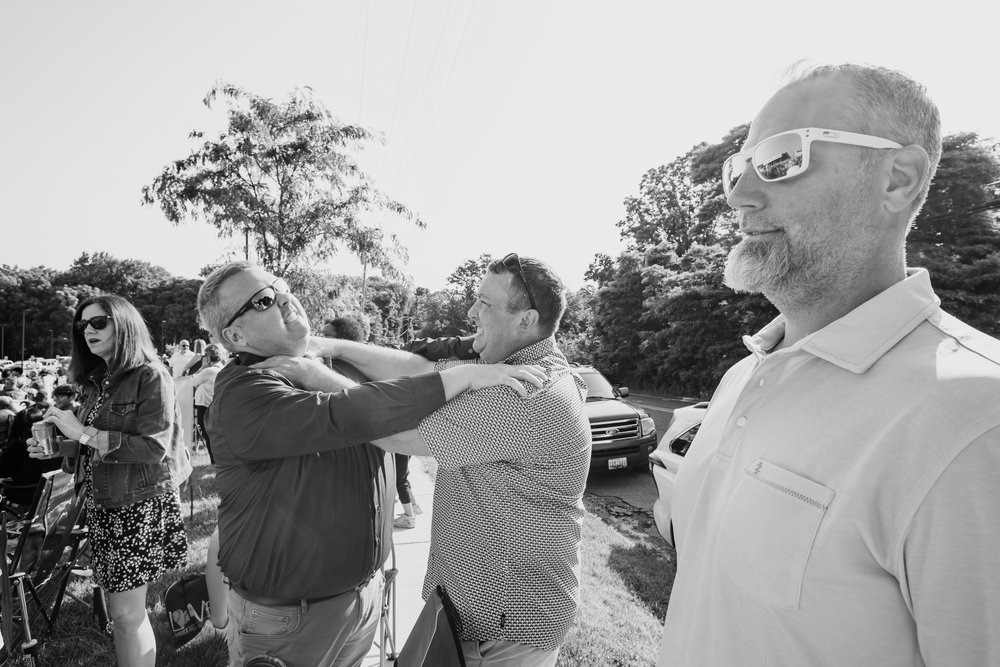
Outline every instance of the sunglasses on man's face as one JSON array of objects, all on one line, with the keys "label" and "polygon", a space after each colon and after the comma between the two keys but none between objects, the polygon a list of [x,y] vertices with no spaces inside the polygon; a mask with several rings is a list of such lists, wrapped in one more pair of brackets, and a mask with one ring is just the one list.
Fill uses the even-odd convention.
[{"label": "sunglasses on man's face", "polygon": [[290,294],[290,289],[286,282],[282,279],[278,278],[272,284],[261,289],[254,293],[229,320],[222,329],[227,328],[232,325],[234,321],[250,310],[254,310],[261,312],[268,310],[276,301],[277,294]]},{"label": "sunglasses on man's face", "polygon": [[84,332],[89,325],[95,330],[99,331],[105,329],[108,323],[112,318],[109,316],[104,315],[100,316],[96,316],[88,319],[83,319],[79,320],[74,323],[75,328],[80,332]]},{"label": "sunglasses on man's face", "polygon": [[510,253],[501,260],[502,265],[510,271],[518,276],[523,284],[528,297],[531,308],[537,310],[534,298],[530,287],[523,271],[519,257],[516,253]]},{"label": "sunglasses on man's face", "polygon": [[813,142],[818,141],[879,149],[891,149],[902,148],[901,144],[894,141],[869,135],[810,127],[792,130],[777,134],[762,140],[754,146],[729,157],[723,164],[722,177],[725,194],[728,198],[750,163],[759,177],[763,182],[776,182],[800,175],[807,170],[810,162],[810,147]]}]

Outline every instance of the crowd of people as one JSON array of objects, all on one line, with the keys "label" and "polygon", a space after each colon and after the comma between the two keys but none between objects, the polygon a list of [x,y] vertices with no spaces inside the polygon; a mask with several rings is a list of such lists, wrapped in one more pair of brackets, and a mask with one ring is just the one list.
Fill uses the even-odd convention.
[{"label": "crowd of people", "polygon": [[[192,468],[181,438],[173,380],[193,372],[199,421],[210,449],[221,500],[208,558],[214,623],[226,636],[232,666],[265,658],[287,666],[360,665],[375,636],[393,528],[412,526],[418,512],[406,484],[407,455],[433,456],[438,464],[424,598],[446,590],[457,614],[462,651],[470,667],[552,667],[580,605],[582,501],[590,460],[590,427],[583,410],[586,389],[554,339],[566,303],[564,284],[545,262],[513,253],[489,264],[468,317],[477,330],[472,338],[414,342],[404,351],[365,343],[366,333],[347,321],[333,321],[313,336],[308,315],[283,279],[250,262],[233,262],[205,278],[196,306],[211,343],[182,341],[169,360],[158,359],[140,314],[124,298],[104,296],[84,300],[75,313],[72,356],[53,406],[40,402],[8,432],[8,450],[28,419],[45,417],[64,435],[56,460],[76,473],[86,493],[97,581],[110,592],[116,650],[121,665],[154,665],[155,645],[144,605],[147,584],[184,563],[187,551],[176,488]],[[905,236],[926,196],[940,153],[940,119],[924,89],[900,72],[849,65],[816,69],[778,90],[753,121],[745,148],[725,161],[722,186],[744,234],[727,261],[724,281],[736,290],[764,294],[781,313],[769,326],[744,340],[751,354],[725,374],[678,474],[667,533],[673,536],[678,557],[658,665],[870,664],[1000,664],[1000,584],[991,567],[1000,542],[1000,344],[941,311],[926,271],[905,265]],[[48,461],[29,437],[25,450],[40,462]],[[26,384],[21,373],[9,382],[17,392]],[[405,512],[393,517],[396,490]]]}]

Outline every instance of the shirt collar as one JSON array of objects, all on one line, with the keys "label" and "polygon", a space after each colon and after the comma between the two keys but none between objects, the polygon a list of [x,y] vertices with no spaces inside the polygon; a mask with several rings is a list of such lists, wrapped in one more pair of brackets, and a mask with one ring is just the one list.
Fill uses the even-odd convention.
[{"label": "shirt collar", "polygon": [[269,357],[263,357],[247,351],[236,352],[234,356],[234,361],[236,365],[249,366],[258,363],[267,359]]},{"label": "shirt collar", "polygon": [[[919,268],[907,270],[905,278],[825,327],[801,340],[789,349],[799,349],[855,373],[864,373],[887,352],[939,308],[940,300],[933,292],[928,271]],[[744,336],[743,342],[759,361],[782,340],[785,327],[784,316],[779,316],[753,336]]]},{"label": "shirt collar", "polygon": [[550,336],[517,351],[506,358],[503,363],[515,365],[520,364],[531,364],[542,358],[552,355],[557,350],[554,337]]}]

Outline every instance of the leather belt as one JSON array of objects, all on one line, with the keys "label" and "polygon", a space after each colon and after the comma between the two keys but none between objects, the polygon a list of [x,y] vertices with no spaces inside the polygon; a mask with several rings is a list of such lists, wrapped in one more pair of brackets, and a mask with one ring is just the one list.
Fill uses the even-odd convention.
[{"label": "leather belt", "polygon": [[290,606],[311,605],[326,601],[345,594],[361,590],[369,583],[380,570],[376,570],[370,574],[361,582],[355,586],[339,593],[318,597],[293,599],[273,597],[255,593],[238,586],[233,585],[230,587],[246,600],[252,603],[264,606]]},{"label": "leather belt", "polygon": [[310,598],[289,599],[266,596],[235,586],[232,588],[242,597],[246,600],[255,604],[266,606],[299,606],[303,604],[311,605],[328,600],[343,594],[341,593],[318,597]]}]

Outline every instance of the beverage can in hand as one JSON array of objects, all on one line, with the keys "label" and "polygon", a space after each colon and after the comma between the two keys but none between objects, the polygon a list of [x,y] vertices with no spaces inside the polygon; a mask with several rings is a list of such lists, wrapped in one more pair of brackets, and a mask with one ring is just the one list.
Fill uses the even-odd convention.
[{"label": "beverage can in hand", "polygon": [[42,448],[44,456],[51,456],[58,453],[58,445],[56,439],[56,433],[54,424],[46,421],[40,421],[32,424],[32,436],[35,440],[38,446]]}]

